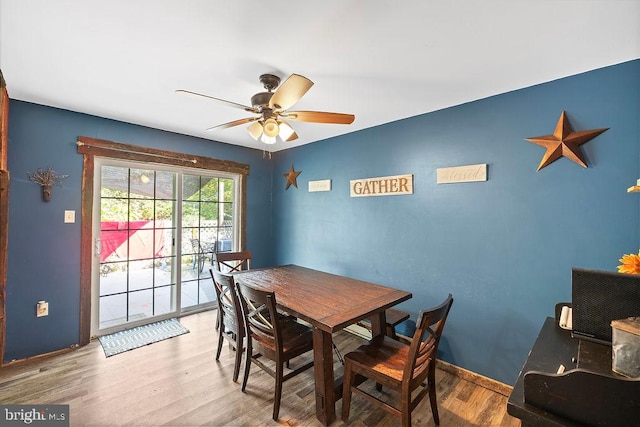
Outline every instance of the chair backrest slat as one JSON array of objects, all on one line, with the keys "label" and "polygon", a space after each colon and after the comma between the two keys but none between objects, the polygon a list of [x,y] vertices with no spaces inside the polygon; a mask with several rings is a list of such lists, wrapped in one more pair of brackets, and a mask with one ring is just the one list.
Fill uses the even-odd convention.
[{"label": "chair backrest slat", "polygon": [[267,348],[274,350],[278,355],[281,339],[281,334],[278,322],[278,318],[275,293],[262,290],[246,285],[240,283],[236,283],[237,291],[243,312],[248,335]]},{"label": "chair backrest slat", "polygon": [[422,383],[428,374],[428,369],[435,360],[437,350],[447,317],[453,302],[453,298],[450,293],[443,303],[429,310],[420,312],[416,326],[416,330],[411,342],[407,364],[404,369],[404,378],[412,383],[418,382]]},{"label": "chair backrest slat", "polygon": [[251,251],[240,251],[238,252],[220,252],[214,254],[214,264],[218,270],[225,272],[231,273],[243,270],[247,270],[251,268],[251,263],[252,255]]},{"label": "chair backrest slat", "polygon": [[230,329],[232,332],[236,333],[244,329],[244,325],[241,306],[236,290],[233,276],[222,273],[214,269],[210,269],[218,302],[218,306],[221,314],[221,319],[226,329]]}]

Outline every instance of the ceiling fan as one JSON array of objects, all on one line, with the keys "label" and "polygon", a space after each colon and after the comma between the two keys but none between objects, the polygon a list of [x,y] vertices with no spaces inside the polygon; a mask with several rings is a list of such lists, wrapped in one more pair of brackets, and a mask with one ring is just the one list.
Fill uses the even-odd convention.
[{"label": "ceiling fan", "polygon": [[293,141],[299,137],[287,120],[304,122],[334,124],[351,124],[355,118],[353,114],[313,111],[288,111],[314,84],[310,79],[297,74],[292,74],[280,85],[281,78],[272,74],[262,74],[259,79],[267,92],[260,92],[251,97],[251,107],[183,89],[176,90],[177,93],[200,97],[216,101],[232,107],[256,114],[258,116],[245,118],[211,127],[206,130],[221,129],[252,123],[246,130],[255,140],[259,139],[266,144],[274,144],[278,136],[284,141]]}]

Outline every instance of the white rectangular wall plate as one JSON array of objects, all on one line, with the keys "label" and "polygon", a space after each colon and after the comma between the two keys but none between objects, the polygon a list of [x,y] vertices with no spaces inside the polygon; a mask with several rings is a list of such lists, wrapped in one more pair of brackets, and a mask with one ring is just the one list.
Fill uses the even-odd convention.
[{"label": "white rectangular wall plate", "polygon": [[48,316],[48,302],[44,301],[40,301],[37,303],[36,310],[36,316],[39,317]]},{"label": "white rectangular wall plate", "polygon": [[309,181],[308,184],[308,192],[316,192],[331,191],[331,181],[332,180],[329,179],[325,180],[321,180]]},{"label": "white rectangular wall plate", "polygon": [[472,182],[487,181],[487,164],[477,164],[472,165],[442,168],[438,168],[436,172],[436,178],[437,184],[454,183]]},{"label": "white rectangular wall plate", "polygon": [[65,210],[64,217],[64,223],[75,223],[75,211],[73,210]]}]

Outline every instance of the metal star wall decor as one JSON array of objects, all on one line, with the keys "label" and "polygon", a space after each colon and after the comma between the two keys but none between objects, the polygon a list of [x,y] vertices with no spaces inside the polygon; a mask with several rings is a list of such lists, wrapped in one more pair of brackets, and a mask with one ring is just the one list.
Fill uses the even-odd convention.
[{"label": "metal star wall decor", "polygon": [[525,140],[544,147],[547,149],[538,167],[537,172],[547,166],[562,156],[566,157],[585,168],[588,167],[579,146],[587,142],[607,130],[609,128],[604,128],[575,132],[571,127],[564,110],[559,119],[553,134],[550,135],[525,138]]},{"label": "metal star wall decor", "polygon": [[295,171],[294,168],[293,164],[292,164],[288,173],[283,174],[287,181],[285,189],[286,190],[293,184],[296,189],[297,187],[297,177],[303,172],[301,171]]}]

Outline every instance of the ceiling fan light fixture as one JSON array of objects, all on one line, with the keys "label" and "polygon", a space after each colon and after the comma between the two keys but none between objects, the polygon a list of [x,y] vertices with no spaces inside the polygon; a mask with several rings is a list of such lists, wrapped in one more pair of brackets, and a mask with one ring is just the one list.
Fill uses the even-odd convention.
[{"label": "ceiling fan light fixture", "polygon": [[282,140],[285,141],[289,141],[289,140],[295,132],[294,129],[285,122],[281,122],[280,125],[280,131],[279,135]]},{"label": "ceiling fan light fixture", "polygon": [[247,126],[247,131],[251,136],[256,142],[261,135],[263,131],[263,127],[261,122],[257,121],[253,123],[248,127]]},{"label": "ceiling fan light fixture", "polygon": [[276,120],[272,118],[269,118],[264,122],[263,129],[264,134],[269,137],[275,138],[279,134],[280,130],[279,126]]},{"label": "ceiling fan light fixture", "polygon": [[249,124],[247,131],[254,140],[269,144],[275,144],[277,136],[284,142],[296,141],[299,137],[287,120],[314,123],[339,124],[351,124],[356,117],[352,114],[316,111],[288,111],[313,85],[312,81],[305,77],[297,74],[291,74],[281,85],[279,76],[271,74],[262,74],[259,79],[266,91],[255,94],[251,99],[251,107],[211,96],[181,89],[176,90],[176,93],[190,95],[211,100],[258,115],[258,117],[247,117],[207,128],[206,131],[224,129]]},{"label": "ceiling fan light fixture", "polygon": [[263,134],[261,137],[261,141],[266,144],[271,145],[276,143],[276,138],[274,135],[273,137],[269,136],[265,133],[263,133]]}]

